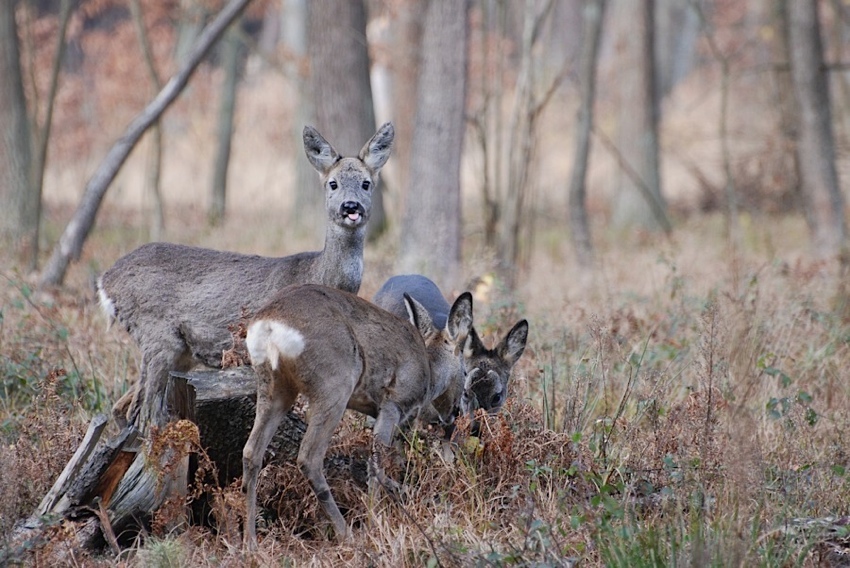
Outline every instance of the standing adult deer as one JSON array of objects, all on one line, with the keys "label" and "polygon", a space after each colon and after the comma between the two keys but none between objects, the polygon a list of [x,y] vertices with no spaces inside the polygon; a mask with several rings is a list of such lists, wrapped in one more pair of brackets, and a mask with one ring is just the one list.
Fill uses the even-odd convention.
[{"label": "standing adult deer", "polygon": [[[432,409],[439,415],[425,418],[450,428],[459,413],[467,414],[481,408],[489,412],[497,412],[505,402],[512,369],[523,353],[527,342],[528,322],[524,319],[516,323],[494,349],[487,349],[472,326],[463,346],[457,375],[446,385],[446,389],[435,398]],[[401,317],[405,314],[404,296],[408,295],[419,302],[428,312],[437,328],[444,326],[449,309],[449,305],[442,293],[433,281],[422,275],[412,274],[393,276],[387,280],[373,297],[373,303]]]},{"label": "standing adult deer", "polygon": [[[365,145],[357,157],[343,157],[311,126],[304,127],[303,140],[307,158],[319,174],[325,193],[327,223],[324,250],[277,258],[226,252],[167,243],[146,244],[118,260],[97,282],[100,304],[109,317],[122,323],[138,344],[142,354],[139,379],[126,415],[130,422],[158,423],[165,415],[161,400],[171,370],[187,370],[197,362],[215,367],[220,365],[223,350],[229,348],[232,340],[228,327],[239,320],[243,309],[253,312],[262,306],[279,290],[291,284],[316,283],[356,293],[361,284],[365,235],[371,208],[371,193],[380,171],[390,155],[394,134],[392,123],[385,123]],[[145,409],[145,416],[139,417],[140,409]]]},{"label": "standing adult deer", "polygon": [[310,484],[322,508],[331,521],[338,539],[348,536],[349,530],[332,496],[323,471],[323,461],[331,438],[347,407],[376,418],[373,428],[373,465],[380,446],[389,447],[395,428],[417,416],[420,410],[431,402],[434,393],[457,373],[457,350],[472,326],[472,299],[468,292],[461,295],[448,312],[444,330],[436,329],[427,310],[408,296],[403,299],[409,322],[347,292],[316,285],[305,285],[286,288],[257,313],[248,328],[246,342],[258,380],[255,422],[243,452],[243,490],[246,495],[245,541],[250,548],[256,546],[257,481],[266,449],[283,416],[293,405],[299,392],[308,399],[308,426],[300,446],[297,463]]}]

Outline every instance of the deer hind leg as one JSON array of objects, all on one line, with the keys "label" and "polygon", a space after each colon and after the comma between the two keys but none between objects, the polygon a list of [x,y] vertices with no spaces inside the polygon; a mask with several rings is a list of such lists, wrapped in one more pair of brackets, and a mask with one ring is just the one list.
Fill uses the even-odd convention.
[{"label": "deer hind leg", "polygon": [[309,423],[301,444],[297,460],[300,469],[309,482],[323,510],[332,522],[337,540],[342,541],[350,536],[350,531],[332,495],[323,470],[325,456],[332,436],[341,419],[346,408],[350,392],[338,392],[324,398],[314,397],[309,400],[311,406]]},{"label": "deer hind leg", "polygon": [[284,380],[275,380],[281,377],[275,375],[267,362],[254,368],[258,378],[258,385],[255,422],[243,451],[243,477],[242,490],[246,496],[245,541],[250,549],[256,548],[257,483],[266,449],[280,424],[285,413],[291,409],[299,392]]}]

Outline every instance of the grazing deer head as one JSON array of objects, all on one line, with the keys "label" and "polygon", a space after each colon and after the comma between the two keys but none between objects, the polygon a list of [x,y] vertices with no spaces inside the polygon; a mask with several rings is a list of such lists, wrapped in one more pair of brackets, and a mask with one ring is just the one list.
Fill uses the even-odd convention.
[{"label": "grazing deer head", "polygon": [[[472,326],[458,359],[454,378],[446,383],[444,391],[437,393],[433,406],[434,413],[427,419],[450,427],[458,413],[469,414],[480,408],[490,412],[497,412],[505,402],[512,369],[524,351],[528,333],[528,322],[523,319],[516,324],[495,348],[488,350]],[[393,276],[386,281],[374,296],[373,301],[379,306],[397,315],[404,315],[403,297],[409,295],[416,300],[428,311],[436,326],[446,322],[449,306],[442,293],[433,281],[422,275],[411,274]]]},{"label": "grazing deer head", "polygon": [[297,462],[332,524],[338,538],[347,537],[349,530],[332,496],[323,471],[323,461],[331,438],[347,407],[376,418],[372,439],[380,446],[389,446],[396,427],[408,422],[429,404],[442,383],[453,378],[456,356],[472,325],[471,294],[460,295],[449,311],[445,330],[436,329],[427,310],[407,295],[404,299],[408,322],[352,294],[322,286],[304,285],[286,288],[258,311],[248,328],[246,342],[258,379],[256,419],[243,452],[243,490],[246,495],[245,541],[250,548],[256,545],[256,497],[258,476],[266,449],[282,418],[301,393],[308,401],[308,427],[300,446]]}]

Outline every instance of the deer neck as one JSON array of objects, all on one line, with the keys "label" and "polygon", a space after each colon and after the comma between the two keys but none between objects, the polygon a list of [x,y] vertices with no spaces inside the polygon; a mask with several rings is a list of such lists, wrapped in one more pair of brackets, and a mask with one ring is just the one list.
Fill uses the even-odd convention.
[{"label": "deer neck", "polygon": [[354,230],[344,228],[331,224],[326,231],[325,246],[317,260],[317,271],[318,281],[325,285],[355,293],[359,290],[363,271],[363,256],[366,230],[364,225]]}]

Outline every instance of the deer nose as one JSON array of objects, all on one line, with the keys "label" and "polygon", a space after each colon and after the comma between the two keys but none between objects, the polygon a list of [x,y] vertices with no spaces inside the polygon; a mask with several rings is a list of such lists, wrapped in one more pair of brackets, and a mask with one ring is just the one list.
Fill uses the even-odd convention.
[{"label": "deer nose", "polygon": [[352,201],[346,201],[341,204],[340,208],[343,215],[353,214],[361,212],[362,207],[358,202]]}]

